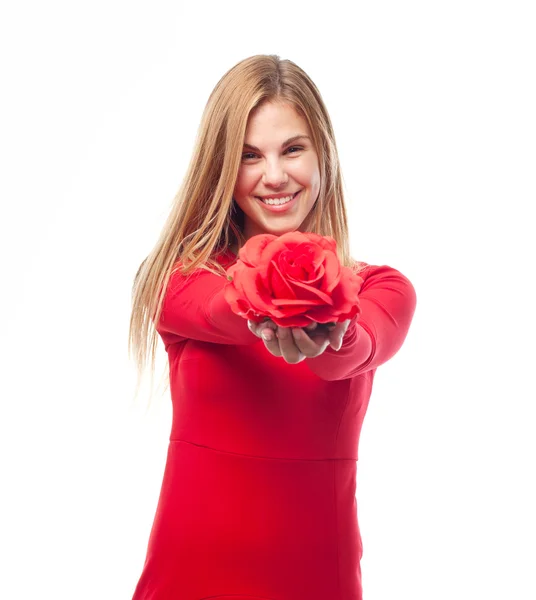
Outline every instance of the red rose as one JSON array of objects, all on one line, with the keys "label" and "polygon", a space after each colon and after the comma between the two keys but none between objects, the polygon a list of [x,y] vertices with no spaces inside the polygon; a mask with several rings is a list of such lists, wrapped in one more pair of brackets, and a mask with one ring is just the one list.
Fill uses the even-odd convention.
[{"label": "red rose", "polygon": [[332,237],[295,231],[280,235],[262,234],[251,237],[239,252],[237,262],[229,267],[226,271],[230,283],[225,287],[225,298],[235,313],[257,323],[268,317],[280,327],[305,327],[314,321],[318,323],[341,322],[360,314],[358,293],[364,280],[347,267],[341,265],[336,250],[336,242]]}]

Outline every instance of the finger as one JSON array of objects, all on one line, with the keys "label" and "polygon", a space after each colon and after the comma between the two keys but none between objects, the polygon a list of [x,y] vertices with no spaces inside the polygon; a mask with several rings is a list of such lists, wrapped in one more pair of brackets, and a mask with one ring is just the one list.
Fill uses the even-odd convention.
[{"label": "finger", "polygon": [[269,320],[265,320],[257,325],[257,332],[261,332],[265,329],[270,329],[270,330],[275,332],[277,328],[277,326],[273,321]]},{"label": "finger", "polygon": [[276,331],[278,326],[271,320],[266,320],[258,325],[257,331],[259,332],[259,336],[263,339],[265,346],[269,352],[275,356],[280,357],[282,356],[278,338],[277,340]]},{"label": "finger", "polygon": [[318,329],[310,334],[306,333],[302,328],[293,328],[292,331],[294,342],[297,347],[304,356],[308,358],[316,357],[323,352],[329,343],[325,331],[323,332]]},{"label": "finger", "polygon": [[274,322],[269,319],[266,319],[259,323],[248,320],[248,326],[253,333],[264,341],[265,346],[270,353],[277,357],[281,357],[282,355],[277,337],[276,338],[275,332],[278,326]]},{"label": "finger", "polygon": [[306,358],[305,356],[295,344],[291,328],[283,327],[278,327],[276,334],[279,342],[279,346],[281,354],[287,363],[294,364],[300,362]]},{"label": "finger", "polygon": [[261,337],[261,334],[264,329],[269,329],[273,331],[277,330],[277,325],[273,321],[269,320],[265,320],[259,323],[253,322],[255,321],[248,320],[248,327],[252,333],[258,337]]},{"label": "finger", "polygon": [[344,337],[349,325],[350,321],[349,319],[342,322],[336,324],[334,328],[331,330],[329,335],[330,339],[330,344],[333,349],[337,351],[341,348],[343,341]]},{"label": "finger", "polygon": [[267,350],[273,355],[277,357],[282,357],[282,352],[280,347],[280,343],[275,333],[276,332],[271,329],[264,331],[270,335],[270,339],[265,339],[263,336],[263,341]]},{"label": "finger", "polygon": [[275,330],[270,327],[262,327],[264,328],[259,328],[260,330],[260,335],[264,341],[272,341],[275,339],[277,339],[275,334]]},{"label": "finger", "polygon": [[339,351],[342,345],[343,338],[342,338],[341,334],[331,331],[333,332],[329,332],[329,343],[332,349],[336,351]]}]

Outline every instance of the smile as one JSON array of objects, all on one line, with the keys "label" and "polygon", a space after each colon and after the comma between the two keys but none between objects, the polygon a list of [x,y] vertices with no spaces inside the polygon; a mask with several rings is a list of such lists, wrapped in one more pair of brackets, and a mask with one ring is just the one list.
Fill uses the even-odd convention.
[{"label": "smile", "polygon": [[266,201],[263,200],[259,197],[255,197],[266,210],[273,212],[286,212],[292,208],[296,204],[296,200],[302,190],[300,190],[293,195],[278,199]]},{"label": "smile", "polygon": [[271,205],[280,205],[288,203],[298,195],[299,191],[295,193],[284,197],[276,198],[269,198],[271,197],[266,198],[256,197],[258,199],[262,202]]}]

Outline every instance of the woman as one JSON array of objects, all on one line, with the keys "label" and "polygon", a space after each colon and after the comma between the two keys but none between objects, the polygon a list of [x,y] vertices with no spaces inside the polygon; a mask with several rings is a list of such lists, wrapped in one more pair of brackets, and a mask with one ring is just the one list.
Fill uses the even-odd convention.
[{"label": "woman", "polygon": [[[276,56],[256,55],[240,62],[217,83],[205,108],[190,166],[157,245],[138,269],[134,286],[130,336],[141,370],[151,326],[152,367],[158,334],[168,353],[173,415],[166,467],[144,566],[132,600],[262,599],[267,600],[359,600],[362,596],[360,561],[362,554],[355,495],[358,441],[376,369],[399,350],[407,334],[416,305],[415,290],[408,279],[393,267],[361,264],[350,257],[347,222],[338,157],[331,122],[317,87],[297,65]],[[233,264],[244,242],[263,232],[278,236],[291,231],[312,232],[336,239],[340,263],[354,269],[364,281],[359,294],[361,315],[331,327],[313,324],[307,328],[283,328],[268,320],[258,325],[233,313],[224,297],[225,269]]]}]

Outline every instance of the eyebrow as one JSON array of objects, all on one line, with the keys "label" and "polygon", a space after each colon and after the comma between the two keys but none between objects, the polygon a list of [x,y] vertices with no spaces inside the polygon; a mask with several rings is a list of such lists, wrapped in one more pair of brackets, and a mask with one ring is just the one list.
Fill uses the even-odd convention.
[{"label": "eyebrow", "polygon": [[[310,140],[311,138],[310,137],[306,135],[301,134],[292,137],[288,139],[284,142],[282,143],[281,148],[282,148],[294,142],[299,139],[306,139]],[[260,152],[260,149],[250,144],[244,143],[242,147],[246,148]]]}]

